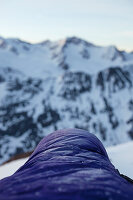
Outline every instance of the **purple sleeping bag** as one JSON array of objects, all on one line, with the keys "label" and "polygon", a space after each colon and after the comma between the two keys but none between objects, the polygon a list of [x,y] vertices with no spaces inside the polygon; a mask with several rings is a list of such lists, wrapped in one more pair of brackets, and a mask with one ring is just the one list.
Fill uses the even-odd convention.
[{"label": "purple sleeping bag", "polygon": [[66,129],[57,131],[43,138],[27,162],[11,176],[3,179],[0,182],[0,200],[133,200],[133,185],[121,176],[111,163],[109,159],[105,149],[102,144],[97,138],[96,136],[86,131],[78,129]]}]

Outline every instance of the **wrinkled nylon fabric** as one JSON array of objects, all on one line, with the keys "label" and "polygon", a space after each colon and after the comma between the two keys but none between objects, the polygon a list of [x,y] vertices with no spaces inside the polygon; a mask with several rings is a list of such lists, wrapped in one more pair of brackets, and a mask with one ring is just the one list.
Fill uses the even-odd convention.
[{"label": "wrinkled nylon fabric", "polygon": [[133,200],[133,185],[119,175],[118,171],[115,168],[111,163],[109,159],[105,149],[102,144],[96,136],[86,131],[78,129],[65,129],[63,130],[56,131],[45,137],[41,141],[27,162],[15,172],[12,176],[5,178],[0,181],[0,200],[15,200],[19,199],[26,200]]}]

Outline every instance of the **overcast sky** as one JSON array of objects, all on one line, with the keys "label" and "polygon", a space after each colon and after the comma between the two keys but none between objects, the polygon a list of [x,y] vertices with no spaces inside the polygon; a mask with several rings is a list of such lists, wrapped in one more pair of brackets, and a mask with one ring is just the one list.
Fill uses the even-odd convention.
[{"label": "overcast sky", "polygon": [[130,51],[133,50],[133,0],[0,0],[0,36],[7,37],[15,37],[32,42],[37,42],[48,39],[55,40],[64,38],[70,36],[77,36],[99,45],[116,45],[118,48],[123,49]]}]

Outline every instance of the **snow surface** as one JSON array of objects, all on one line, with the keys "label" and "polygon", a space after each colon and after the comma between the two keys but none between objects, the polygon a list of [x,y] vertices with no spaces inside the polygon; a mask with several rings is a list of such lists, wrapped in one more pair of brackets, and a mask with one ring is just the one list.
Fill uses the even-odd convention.
[{"label": "snow surface", "polygon": [[133,179],[133,142],[130,142],[126,143],[110,147],[109,147],[106,149],[108,153],[110,159],[113,164],[120,172],[121,173],[128,176],[129,177]]},{"label": "snow surface", "polygon": [[[116,169],[118,169],[120,172],[121,173],[128,176],[129,177],[133,179],[133,142],[129,142],[127,143],[126,143],[115,146],[110,147],[106,149],[108,153],[109,157],[111,161],[114,165]],[[27,158],[23,158],[25,159],[21,159],[14,161],[13,161],[0,167],[0,179],[11,175],[21,166],[29,159]]]}]

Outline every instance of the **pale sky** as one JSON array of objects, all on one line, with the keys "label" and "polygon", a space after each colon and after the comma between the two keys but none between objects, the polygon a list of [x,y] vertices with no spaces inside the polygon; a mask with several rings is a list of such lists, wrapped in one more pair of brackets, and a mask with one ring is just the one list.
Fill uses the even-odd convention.
[{"label": "pale sky", "polygon": [[100,45],[116,45],[118,48],[123,49],[130,51],[133,50],[133,0],[0,0],[0,36],[5,37],[16,37],[26,41],[35,42],[39,42],[47,39],[54,40],[62,39],[66,37],[75,36],[85,39],[90,42]]}]

